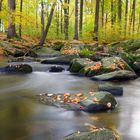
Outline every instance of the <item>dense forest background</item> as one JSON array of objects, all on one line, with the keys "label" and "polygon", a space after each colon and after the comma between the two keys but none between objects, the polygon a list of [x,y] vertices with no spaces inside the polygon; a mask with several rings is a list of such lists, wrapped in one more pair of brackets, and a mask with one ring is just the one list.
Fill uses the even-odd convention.
[{"label": "dense forest background", "polygon": [[44,42],[45,38],[50,39],[64,39],[69,40],[73,39],[80,40],[97,40],[101,43],[109,43],[114,41],[127,39],[132,38],[140,38],[140,0],[0,0],[0,31],[6,33],[8,38],[27,36],[35,37],[40,38],[41,45]]}]

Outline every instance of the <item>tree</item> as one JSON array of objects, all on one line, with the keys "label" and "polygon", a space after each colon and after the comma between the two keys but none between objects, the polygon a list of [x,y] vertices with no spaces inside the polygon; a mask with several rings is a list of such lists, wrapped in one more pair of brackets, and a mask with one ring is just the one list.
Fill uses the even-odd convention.
[{"label": "tree", "polygon": [[50,15],[49,15],[47,24],[43,34],[40,40],[39,44],[41,47],[44,43],[48,33],[52,20],[55,8],[56,4],[56,0],[55,1],[52,5]]},{"label": "tree", "polygon": [[[2,4],[3,0],[0,0],[0,13],[2,10]],[[2,21],[0,17],[0,28],[1,30]]]},{"label": "tree", "polygon": [[20,0],[20,15],[21,13],[20,18],[19,31],[19,37],[21,37],[22,27],[22,14],[23,4],[23,0]]},{"label": "tree", "polygon": [[75,26],[74,39],[77,40],[78,40],[78,0],[75,0]]},{"label": "tree", "polygon": [[135,30],[135,17],[136,5],[136,0],[133,0],[132,13],[133,25],[133,33]]},{"label": "tree", "polygon": [[44,29],[44,25],[45,27],[44,22],[44,2],[45,1],[41,0],[41,33],[43,37]]},{"label": "tree", "polygon": [[100,0],[96,0],[96,7],[95,16],[94,29],[94,33],[95,35],[93,39],[98,40],[98,33],[99,19],[99,9],[100,5],[99,7],[100,3]]},{"label": "tree", "polygon": [[64,29],[65,39],[68,40],[69,38],[69,32],[68,34],[69,26],[69,8],[70,0],[65,0],[64,11]]},{"label": "tree", "polygon": [[8,5],[9,17],[8,30],[7,34],[7,38],[12,38],[17,37],[15,25],[15,18],[13,14],[13,13],[16,9],[16,5],[15,0],[8,0]]},{"label": "tree", "polygon": [[80,0],[80,17],[79,30],[80,36],[82,36],[83,24],[83,9],[84,1],[82,0]]},{"label": "tree", "polygon": [[128,15],[128,0],[126,0],[125,13],[125,25],[124,26],[125,34],[126,36],[127,25],[127,21],[128,17],[127,19]]},{"label": "tree", "polygon": [[104,25],[104,0],[102,0],[101,6],[102,10],[102,28]]},{"label": "tree", "polygon": [[121,22],[122,14],[122,1],[120,0],[118,0],[118,21]]}]

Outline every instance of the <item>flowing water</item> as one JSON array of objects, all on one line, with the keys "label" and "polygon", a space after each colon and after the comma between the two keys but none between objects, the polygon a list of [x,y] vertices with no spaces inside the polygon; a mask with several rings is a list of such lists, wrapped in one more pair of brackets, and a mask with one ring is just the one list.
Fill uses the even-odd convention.
[{"label": "flowing water", "polygon": [[[111,84],[119,85],[124,87],[124,96],[116,98],[118,102],[118,107],[112,112],[95,113],[91,114],[91,113],[68,111],[64,109],[43,105],[29,97],[37,95],[41,93],[57,93],[68,92],[72,93],[79,92],[85,92],[96,89],[99,83],[92,81],[87,78],[83,77],[79,77],[72,75],[67,71],[60,73],[49,73],[48,70],[49,65],[42,65],[36,62],[30,63],[35,71],[32,74],[20,75],[0,74],[0,140],[61,140],[65,136],[70,134],[76,131],[82,131],[87,130],[85,124],[88,123],[101,127],[105,127],[117,130],[122,136],[122,140],[140,140],[140,133],[139,135],[140,127],[140,78],[133,81],[118,83],[113,83]],[[1,66],[5,64],[5,61],[0,60],[0,64]],[[66,70],[68,66],[64,66]]]}]

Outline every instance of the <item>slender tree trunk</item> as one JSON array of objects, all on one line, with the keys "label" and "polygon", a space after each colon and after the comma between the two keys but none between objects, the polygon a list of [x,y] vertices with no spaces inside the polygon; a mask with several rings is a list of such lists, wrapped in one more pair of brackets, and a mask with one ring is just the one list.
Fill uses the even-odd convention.
[{"label": "slender tree trunk", "polygon": [[133,13],[132,17],[133,21],[133,34],[135,30],[135,16],[136,4],[136,0],[133,0],[132,13]]},{"label": "slender tree trunk", "polygon": [[80,36],[82,36],[83,24],[83,9],[84,1],[82,0],[80,0],[80,17],[79,30]]},{"label": "slender tree trunk", "polygon": [[51,9],[50,15],[49,15],[47,24],[43,34],[40,40],[39,46],[40,45],[41,47],[44,43],[48,33],[52,20],[55,8],[56,4],[56,1],[55,1],[52,6]]},{"label": "slender tree trunk", "polygon": [[114,23],[114,4],[113,0],[111,0],[111,25],[115,24]]},{"label": "slender tree trunk", "polygon": [[59,9],[60,11],[59,6],[59,2],[57,6],[56,21],[56,34],[58,38],[59,36],[59,25],[60,27],[59,20],[59,16],[60,18],[59,13]]},{"label": "slender tree trunk", "polygon": [[95,15],[94,30],[95,37],[94,35],[93,39],[98,40],[98,33],[99,19],[99,9],[100,5],[99,7],[100,4],[100,0],[96,0],[96,4]]},{"label": "slender tree trunk", "polygon": [[119,24],[121,22],[122,16],[122,1],[120,0],[118,0],[118,18]]},{"label": "slender tree trunk", "polygon": [[9,19],[8,23],[9,21],[8,26],[7,38],[12,38],[17,37],[15,25],[15,18],[13,14],[11,13],[14,12],[16,9],[16,5],[15,0],[8,0],[8,7],[9,15]]},{"label": "slender tree trunk", "polygon": [[75,26],[74,39],[77,40],[78,40],[78,0],[75,0]]},{"label": "slender tree trunk", "polygon": [[[3,0],[0,0],[0,13],[2,10],[2,4]],[[0,17],[0,32],[2,27],[2,21]]]},{"label": "slender tree trunk", "polygon": [[44,22],[44,1],[42,0],[41,3],[41,33],[43,37],[44,29],[44,25],[45,27]]},{"label": "slender tree trunk", "polygon": [[101,3],[102,11],[102,28],[104,25],[104,0],[102,0],[102,5]]},{"label": "slender tree trunk", "polygon": [[23,4],[23,0],[20,0],[20,18],[19,31],[19,35],[20,39],[21,37],[22,32],[21,34],[22,31],[22,12]]},{"label": "slender tree trunk", "polygon": [[125,13],[125,25],[124,26],[125,34],[126,36],[127,29],[127,25],[128,13],[128,0],[126,0]]},{"label": "slender tree trunk", "polygon": [[65,40],[68,40],[69,38],[69,32],[68,34],[69,26],[69,6],[70,0],[65,0],[65,5],[66,5],[64,9],[64,30],[65,36]]},{"label": "slender tree trunk", "polygon": [[37,1],[39,0],[36,0],[36,12],[35,10],[36,14],[35,12],[36,16],[36,28],[38,28],[38,2]]},{"label": "slender tree trunk", "polygon": [[63,12],[62,3],[61,5],[61,21],[60,25],[61,31],[61,35],[63,32]]}]

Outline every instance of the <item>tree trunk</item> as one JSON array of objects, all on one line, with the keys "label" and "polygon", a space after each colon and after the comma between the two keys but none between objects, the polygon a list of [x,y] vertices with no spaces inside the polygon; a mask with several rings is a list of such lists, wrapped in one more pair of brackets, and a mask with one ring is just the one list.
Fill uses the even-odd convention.
[{"label": "tree trunk", "polygon": [[102,0],[102,5],[101,3],[102,11],[102,28],[104,25],[104,0]]},{"label": "tree trunk", "polygon": [[94,29],[94,34],[95,34],[93,38],[93,39],[98,40],[98,33],[99,19],[99,10],[100,0],[96,0],[96,5],[95,16]]},{"label": "tree trunk", "polygon": [[126,36],[127,28],[127,21],[128,17],[127,19],[128,15],[128,0],[126,0],[125,13],[125,25],[124,26],[125,34]]},{"label": "tree trunk", "polygon": [[65,5],[66,5],[64,9],[64,30],[65,36],[65,40],[68,40],[69,38],[68,29],[69,31],[69,6],[70,0],[65,0]]},{"label": "tree trunk", "polygon": [[23,0],[20,0],[20,18],[19,31],[19,37],[21,37],[22,27],[22,12],[23,4]]},{"label": "tree trunk", "polygon": [[57,6],[56,19],[56,34],[58,38],[59,36],[59,25],[60,27],[59,20],[59,16],[60,18],[59,12],[60,8],[59,7],[59,2]]},{"label": "tree trunk", "polygon": [[8,6],[9,16],[8,27],[7,38],[12,38],[17,37],[15,25],[15,18],[13,14],[11,13],[13,12],[17,9],[16,8],[15,0],[8,0]]},{"label": "tree trunk", "polygon": [[114,23],[114,13],[113,8],[114,10],[114,4],[113,0],[111,0],[111,25],[115,24]]},{"label": "tree trunk", "polygon": [[135,16],[136,4],[136,0],[133,0],[132,13],[133,13],[132,17],[133,21],[133,34],[135,30]]},{"label": "tree trunk", "polygon": [[80,19],[79,28],[80,36],[82,36],[83,24],[83,9],[84,1],[82,0],[80,0]]},{"label": "tree trunk", "polygon": [[[2,10],[2,4],[3,0],[0,0],[0,13]],[[0,32],[2,27],[2,21],[0,17]]]},{"label": "tree trunk", "polygon": [[43,37],[44,29],[44,1],[42,0],[41,3],[41,34]]},{"label": "tree trunk", "polygon": [[63,8],[61,3],[61,24],[60,22],[61,33],[63,33]]},{"label": "tree trunk", "polygon": [[78,40],[78,0],[75,0],[75,28],[74,39],[77,40]]},{"label": "tree trunk", "polygon": [[118,0],[118,21],[121,22],[122,14],[122,1],[120,0]]},{"label": "tree trunk", "polygon": [[51,9],[50,15],[49,15],[47,24],[44,32],[40,40],[39,46],[40,45],[41,47],[44,43],[48,33],[52,20],[55,8],[56,4],[56,1],[55,1],[52,6]]}]

